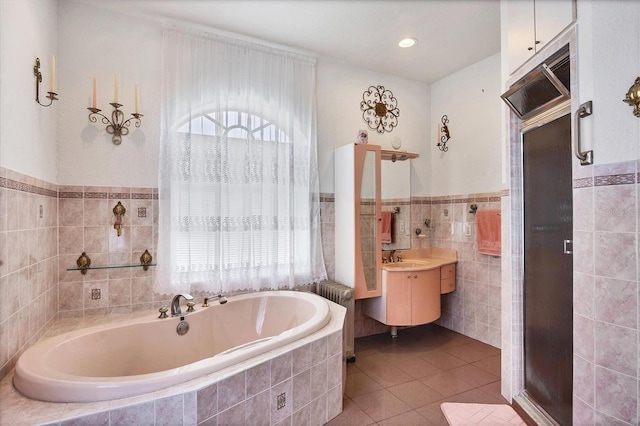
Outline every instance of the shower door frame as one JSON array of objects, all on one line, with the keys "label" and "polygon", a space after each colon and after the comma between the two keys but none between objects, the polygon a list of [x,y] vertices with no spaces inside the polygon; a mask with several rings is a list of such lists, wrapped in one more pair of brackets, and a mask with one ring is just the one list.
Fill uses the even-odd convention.
[{"label": "shower door frame", "polygon": [[[503,191],[503,211],[507,213],[508,223],[503,214],[503,245],[508,251],[503,254],[501,265],[507,279],[503,282],[502,299],[502,374],[501,393],[508,401],[512,401],[515,409],[523,408],[519,412],[539,424],[553,424],[552,420],[526,398],[524,378],[523,286],[524,282],[524,245],[522,161],[522,144],[523,122],[505,106],[505,134],[507,138],[505,152],[507,191]],[[570,70],[571,85],[570,89],[571,97],[569,102],[572,112],[577,110],[579,106],[577,63],[577,28],[573,24],[555,40],[549,43],[537,54],[505,81],[505,90],[568,44],[571,61]],[[579,161],[574,157],[572,163],[572,180],[581,168]],[[572,128],[575,128],[575,116],[571,114]],[[572,132],[572,147],[575,142],[575,136]]]}]

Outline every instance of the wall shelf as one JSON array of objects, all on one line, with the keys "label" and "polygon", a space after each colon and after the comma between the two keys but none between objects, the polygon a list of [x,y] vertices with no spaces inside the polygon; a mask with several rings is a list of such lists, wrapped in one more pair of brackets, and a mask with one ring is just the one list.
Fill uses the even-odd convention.
[{"label": "wall shelf", "polygon": [[141,264],[133,264],[111,265],[97,266],[81,267],[73,266],[75,267],[70,267],[65,270],[70,271],[94,270],[101,269],[114,269],[123,268],[142,267],[157,266],[157,262],[145,265]]},{"label": "wall shelf", "polygon": [[394,154],[395,156],[395,161],[402,161],[414,159],[419,157],[419,154],[411,152],[405,151],[401,151],[381,149],[381,160],[387,160],[394,161]]},{"label": "wall shelf", "polygon": [[145,271],[148,270],[149,266],[156,266],[157,264],[152,262],[153,258],[149,252],[146,249],[140,257],[140,263],[136,264],[103,265],[101,266],[91,266],[91,260],[86,252],[82,252],[76,263],[77,266],[68,268],[67,271],[80,271],[84,275],[91,269],[113,269],[137,267],[142,267]]}]

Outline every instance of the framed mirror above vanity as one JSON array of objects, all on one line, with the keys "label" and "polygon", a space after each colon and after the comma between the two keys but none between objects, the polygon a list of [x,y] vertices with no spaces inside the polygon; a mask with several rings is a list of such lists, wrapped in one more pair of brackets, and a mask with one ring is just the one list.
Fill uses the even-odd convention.
[{"label": "framed mirror above vanity", "polygon": [[383,156],[381,163],[381,210],[384,212],[391,212],[392,216],[391,225],[391,243],[382,243],[382,250],[405,250],[411,248],[411,240],[410,229],[411,219],[410,215],[411,211],[410,188],[411,163],[409,159],[401,160],[396,157],[396,162],[387,157]]}]

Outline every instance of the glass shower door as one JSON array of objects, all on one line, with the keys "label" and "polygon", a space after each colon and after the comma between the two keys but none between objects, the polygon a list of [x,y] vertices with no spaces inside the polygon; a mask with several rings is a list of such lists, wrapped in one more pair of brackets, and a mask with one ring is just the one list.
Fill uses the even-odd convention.
[{"label": "glass shower door", "polygon": [[571,254],[573,222],[572,217],[571,115],[565,115],[546,124],[523,133],[524,231],[524,345],[525,389],[529,397],[562,425],[572,424],[572,363],[573,351],[572,319],[573,259]]}]

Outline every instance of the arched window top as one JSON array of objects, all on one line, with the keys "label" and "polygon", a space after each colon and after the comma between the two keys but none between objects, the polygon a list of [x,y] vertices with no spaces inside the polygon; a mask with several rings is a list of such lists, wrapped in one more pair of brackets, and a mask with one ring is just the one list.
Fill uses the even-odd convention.
[{"label": "arched window top", "polygon": [[290,139],[288,135],[275,124],[257,115],[246,112],[238,111],[217,111],[198,116],[188,121],[178,128],[178,132],[223,137],[261,141],[290,143]]}]

